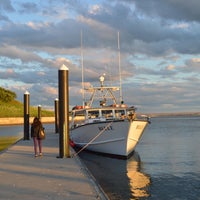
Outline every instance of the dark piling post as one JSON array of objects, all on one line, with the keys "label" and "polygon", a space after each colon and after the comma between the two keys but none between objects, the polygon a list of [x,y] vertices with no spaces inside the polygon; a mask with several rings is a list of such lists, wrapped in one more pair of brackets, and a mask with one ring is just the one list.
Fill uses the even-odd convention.
[{"label": "dark piling post", "polygon": [[38,117],[41,121],[41,105],[38,105]]},{"label": "dark piling post", "polygon": [[59,131],[59,103],[58,98],[56,98],[54,103],[55,111],[55,133],[58,133]]},{"label": "dark piling post", "polygon": [[59,70],[58,77],[59,75],[59,157],[62,158],[66,157],[70,157],[69,142],[69,108],[68,81],[68,68],[64,65],[63,64]]},{"label": "dark piling post", "polygon": [[30,104],[29,106],[30,102],[30,96],[28,91],[27,90],[24,94],[24,140],[29,140],[29,116]]}]

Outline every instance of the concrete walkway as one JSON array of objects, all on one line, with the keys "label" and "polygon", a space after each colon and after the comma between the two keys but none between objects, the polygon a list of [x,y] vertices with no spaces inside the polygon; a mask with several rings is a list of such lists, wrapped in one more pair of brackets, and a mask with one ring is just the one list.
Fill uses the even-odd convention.
[{"label": "concrete walkway", "polygon": [[[56,158],[59,154],[59,138],[58,134],[52,133],[47,133],[46,139],[43,142],[43,157],[34,158],[33,149],[33,140],[21,140],[7,150],[0,154],[0,199],[7,200],[20,200],[24,199],[33,200],[85,200],[107,199],[107,197],[83,164],[78,157],[68,158]],[[73,153],[73,149],[71,149],[71,156]]]}]

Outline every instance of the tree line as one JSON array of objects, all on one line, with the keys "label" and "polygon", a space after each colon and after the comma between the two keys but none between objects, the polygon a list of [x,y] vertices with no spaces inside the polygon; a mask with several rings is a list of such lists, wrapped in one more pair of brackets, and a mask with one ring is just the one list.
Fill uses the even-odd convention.
[{"label": "tree line", "polygon": [[16,93],[9,90],[3,89],[5,88],[0,87],[0,101],[7,102],[9,102],[13,100],[17,97]]}]

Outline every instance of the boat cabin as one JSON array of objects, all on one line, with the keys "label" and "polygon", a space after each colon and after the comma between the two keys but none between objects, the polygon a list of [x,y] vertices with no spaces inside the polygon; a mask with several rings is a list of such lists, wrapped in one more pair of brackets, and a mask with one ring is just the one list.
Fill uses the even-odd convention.
[{"label": "boat cabin", "polygon": [[[116,97],[115,97],[114,93],[119,91],[121,87],[105,86],[104,85],[104,75],[103,75],[99,78],[100,82],[100,86],[98,87],[91,87],[85,90],[91,93],[93,93],[92,94],[88,101],[84,101],[82,104],[86,106],[79,106],[79,105],[72,108],[72,118],[71,127],[73,128],[82,125],[86,124],[103,122],[108,121],[112,121],[123,120],[127,119],[131,120],[135,119],[135,112],[136,108],[134,106],[130,107],[126,107],[128,106],[121,100],[122,101],[117,101]],[[93,102],[98,100],[99,101],[99,105],[97,107],[93,107]],[[120,102],[119,105],[117,102]]]},{"label": "boat cabin", "polygon": [[72,110],[72,127],[79,125],[83,125],[84,124],[101,122],[108,121],[123,120],[129,116],[132,115],[134,115],[135,111],[135,109],[134,107],[130,108],[120,107],[103,107],[101,108],[92,108],[78,109]]}]

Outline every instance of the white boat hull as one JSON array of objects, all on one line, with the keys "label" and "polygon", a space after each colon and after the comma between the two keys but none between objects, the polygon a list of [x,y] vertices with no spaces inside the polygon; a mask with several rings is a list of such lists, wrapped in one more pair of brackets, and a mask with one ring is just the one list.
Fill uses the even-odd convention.
[{"label": "white boat hull", "polygon": [[134,120],[132,121],[124,120],[111,121],[97,123],[93,123],[81,125],[71,130],[70,137],[74,144],[78,146],[78,147],[82,147],[88,150],[101,153],[119,156],[127,157],[133,152],[143,133],[145,128],[149,121],[141,120]]}]

